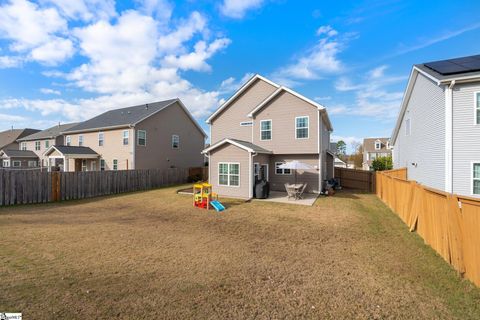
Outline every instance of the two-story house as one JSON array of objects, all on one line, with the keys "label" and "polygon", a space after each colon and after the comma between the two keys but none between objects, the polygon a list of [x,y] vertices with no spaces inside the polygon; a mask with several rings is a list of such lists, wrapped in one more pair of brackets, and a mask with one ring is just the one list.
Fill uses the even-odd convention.
[{"label": "two-story house", "polygon": [[365,138],[363,142],[363,159],[362,166],[363,170],[370,170],[373,161],[380,157],[390,157],[392,154],[392,149],[390,145],[390,138]]},{"label": "two-story house", "polygon": [[400,113],[392,135],[391,142],[393,146],[393,158],[394,168],[408,167],[408,178],[430,187],[442,190],[446,192],[480,197],[480,55],[455,59],[431,62],[415,65],[412,70],[401,107]]},{"label": "two-story house", "polygon": [[330,134],[333,130],[325,107],[288,88],[279,85],[259,75],[255,75],[248,81],[207,119],[210,129],[211,145],[202,152],[209,157],[209,181],[213,186],[214,191],[223,196],[252,199],[255,180],[260,174],[269,181],[272,190],[285,191],[284,183],[294,183],[294,170],[279,168],[282,164],[288,161],[297,160],[310,165],[312,169],[305,170],[298,172],[298,179],[307,185],[307,192],[321,193],[323,180],[333,177],[333,164],[334,154],[330,150]]},{"label": "two-story house", "polygon": [[69,129],[79,123],[73,123],[63,124],[59,124],[52,127],[32,134],[18,139],[19,146],[19,150],[24,151],[32,151],[37,157],[38,166],[43,167],[47,167],[48,163],[47,159],[44,154],[47,149],[54,145],[60,146],[64,144],[64,138],[62,132]]},{"label": "two-story house", "polygon": [[82,171],[144,169],[155,168],[163,169],[175,167],[194,167],[203,166],[204,158],[201,152],[204,148],[206,135],[187,109],[179,99],[163,101],[119,109],[111,110],[62,131],[64,138],[63,145],[53,145],[44,153],[50,163],[54,163],[65,171]]},{"label": "two-story house", "polygon": [[41,131],[36,129],[12,129],[0,132],[0,167],[11,168],[15,168],[17,169],[22,168],[35,167],[38,165],[36,156],[34,153],[25,151],[19,152],[19,144],[17,140],[24,137],[35,133]]}]

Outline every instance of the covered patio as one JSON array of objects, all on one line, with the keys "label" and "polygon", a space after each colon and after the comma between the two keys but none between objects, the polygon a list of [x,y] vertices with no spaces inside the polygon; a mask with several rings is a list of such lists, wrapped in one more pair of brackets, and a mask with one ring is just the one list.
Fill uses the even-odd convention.
[{"label": "covered patio", "polygon": [[297,199],[289,198],[287,192],[277,191],[270,191],[269,197],[265,199],[255,199],[255,201],[259,201],[264,202],[264,201],[271,202],[284,203],[296,205],[301,205],[312,206],[315,202],[319,195],[320,194],[314,193],[305,193],[302,195],[302,199]]},{"label": "covered patio", "polygon": [[100,156],[95,151],[88,147],[76,146],[53,146],[46,150],[44,154],[48,162],[49,170],[56,170],[68,172],[83,171],[96,171],[100,168],[97,163]]}]

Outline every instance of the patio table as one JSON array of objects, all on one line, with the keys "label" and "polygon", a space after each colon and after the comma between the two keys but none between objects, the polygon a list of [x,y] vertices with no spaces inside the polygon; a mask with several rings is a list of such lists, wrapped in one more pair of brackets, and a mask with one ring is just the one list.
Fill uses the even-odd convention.
[{"label": "patio table", "polygon": [[298,191],[301,190],[304,184],[303,183],[299,183],[297,184],[290,184],[289,187],[293,188],[295,191],[295,200],[298,200],[298,195],[299,197]]}]

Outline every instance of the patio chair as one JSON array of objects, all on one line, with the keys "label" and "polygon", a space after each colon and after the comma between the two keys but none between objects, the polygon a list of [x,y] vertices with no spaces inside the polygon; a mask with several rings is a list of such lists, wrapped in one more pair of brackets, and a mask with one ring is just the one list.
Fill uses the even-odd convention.
[{"label": "patio chair", "polygon": [[303,199],[303,195],[305,190],[307,186],[307,183],[306,183],[304,184],[303,184],[302,188],[297,192],[296,197],[298,199]]},{"label": "patio chair", "polygon": [[287,194],[287,199],[290,200],[290,198],[296,198],[296,196],[294,188],[292,187],[287,183],[284,184]]}]

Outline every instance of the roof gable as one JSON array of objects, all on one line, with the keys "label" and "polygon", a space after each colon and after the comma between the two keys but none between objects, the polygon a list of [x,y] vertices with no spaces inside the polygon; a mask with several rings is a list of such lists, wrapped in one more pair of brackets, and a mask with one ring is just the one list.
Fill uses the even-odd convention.
[{"label": "roof gable", "polygon": [[27,128],[25,129],[12,129],[1,132],[0,133],[0,148],[2,148],[8,145],[17,141],[17,139],[27,136],[40,131],[41,130]]},{"label": "roof gable", "polygon": [[258,80],[260,80],[266,82],[276,88],[277,88],[281,87],[279,85],[264,77],[258,74],[256,74],[251,78],[236,91],[234,95],[233,95],[218,108],[205,122],[209,124],[215,118],[223,111],[227,108],[244,92],[248,89]]},{"label": "roof gable", "polygon": [[66,124],[59,124],[50,128],[28,135],[22,138],[18,139],[18,141],[28,141],[46,139],[52,139],[57,137],[61,135],[61,132],[65,131],[79,124],[80,123],[70,123]]},{"label": "roof gable", "polygon": [[227,138],[220,141],[215,144],[210,146],[201,152],[205,154],[223,145],[228,143],[238,147],[247,151],[251,153],[263,153],[268,154],[272,153],[272,152],[268,150],[254,144],[250,142],[245,141],[236,139]]}]

